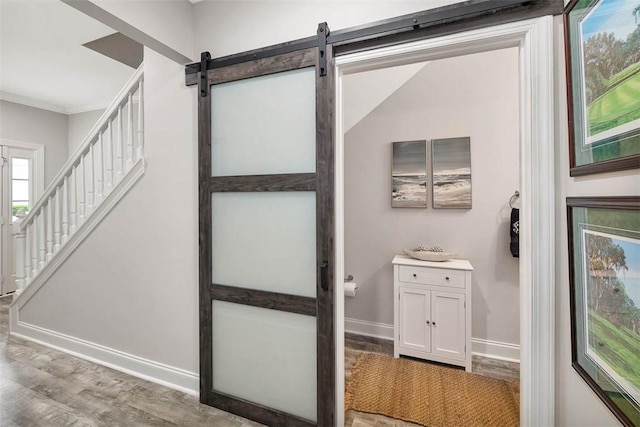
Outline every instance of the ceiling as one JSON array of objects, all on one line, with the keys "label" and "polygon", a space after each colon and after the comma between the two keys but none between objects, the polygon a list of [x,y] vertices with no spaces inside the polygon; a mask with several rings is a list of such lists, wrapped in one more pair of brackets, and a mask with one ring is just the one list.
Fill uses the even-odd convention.
[{"label": "ceiling", "polygon": [[10,101],[67,114],[106,108],[133,73],[134,69],[84,46],[83,44],[114,33],[114,30],[74,9],[59,0],[0,0],[0,99]]}]

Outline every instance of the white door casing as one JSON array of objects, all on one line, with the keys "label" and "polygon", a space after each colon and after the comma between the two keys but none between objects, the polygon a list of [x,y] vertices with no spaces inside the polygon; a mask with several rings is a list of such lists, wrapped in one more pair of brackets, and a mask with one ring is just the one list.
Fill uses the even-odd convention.
[{"label": "white door casing", "polygon": [[555,308],[554,289],[555,275],[554,244],[554,150],[553,45],[553,17],[547,16],[502,25],[340,56],[335,59],[336,83],[335,219],[336,253],[335,319],[336,335],[336,425],[344,424],[344,290],[341,278],[345,277],[344,260],[344,153],[342,75],[398,65],[463,55],[511,47],[519,47],[520,83],[520,190],[521,195],[520,264],[520,292],[521,390],[520,421],[523,426],[554,425],[554,314]]},{"label": "white door casing", "polygon": [[44,187],[44,146],[40,144],[27,143],[9,140],[0,140],[1,159],[0,190],[0,274],[2,278],[0,286],[0,295],[5,295],[16,290],[15,279],[15,268],[13,260],[13,253],[12,200],[12,158],[24,158],[29,160],[29,192],[28,199],[31,207],[42,192]]}]

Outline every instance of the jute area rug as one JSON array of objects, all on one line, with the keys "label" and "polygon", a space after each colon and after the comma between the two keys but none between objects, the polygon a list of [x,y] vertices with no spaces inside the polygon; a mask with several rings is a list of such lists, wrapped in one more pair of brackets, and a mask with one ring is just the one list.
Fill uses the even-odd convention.
[{"label": "jute area rug", "polygon": [[358,358],[352,374],[348,381],[345,397],[345,410],[353,409],[357,411],[378,414],[431,427],[480,426],[493,426],[498,427],[519,426],[519,382],[508,382],[437,365],[405,359],[395,359],[386,355],[362,353]]}]

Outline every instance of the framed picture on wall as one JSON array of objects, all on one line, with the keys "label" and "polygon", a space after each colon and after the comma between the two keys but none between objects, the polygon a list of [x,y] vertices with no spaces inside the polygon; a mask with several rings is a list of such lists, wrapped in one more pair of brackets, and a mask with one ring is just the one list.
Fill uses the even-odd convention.
[{"label": "framed picture on wall", "polygon": [[427,204],[426,169],[426,140],[412,141],[396,142],[392,143],[392,207],[403,207],[426,208]]},{"label": "framed picture on wall", "polygon": [[471,188],[471,161],[470,140],[469,136],[457,138],[437,139],[432,140],[432,162],[433,208],[448,208],[471,209],[472,205]]},{"label": "framed picture on wall", "polygon": [[567,198],[568,224],[569,236],[571,341],[573,367],[625,426],[640,426],[640,197]]},{"label": "framed picture on wall", "polygon": [[640,3],[636,0],[572,0],[564,11],[565,34],[566,68],[568,96],[570,171],[571,176],[577,176],[636,168],[640,168]]}]

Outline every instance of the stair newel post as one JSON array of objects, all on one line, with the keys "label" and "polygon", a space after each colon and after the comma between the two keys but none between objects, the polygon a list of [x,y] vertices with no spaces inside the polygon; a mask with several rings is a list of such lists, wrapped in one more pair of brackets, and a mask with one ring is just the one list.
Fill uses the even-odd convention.
[{"label": "stair newel post", "polygon": [[38,237],[37,216],[34,216],[33,220],[29,226],[31,231],[30,236],[31,234],[31,269],[32,273],[31,275],[31,279],[35,278],[38,272],[39,263],[38,258]]},{"label": "stair newel post", "polygon": [[46,252],[45,261],[48,262],[53,257],[54,235],[54,216],[53,214],[55,209],[53,196],[47,199],[47,202],[43,208],[44,210],[46,207],[46,215],[44,218],[45,223],[46,239]]},{"label": "stair newel post", "polygon": [[38,270],[42,270],[46,262],[47,257],[46,254],[45,214],[43,205],[36,214],[36,221],[38,241]]},{"label": "stair newel post", "polygon": [[95,145],[94,156],[95,156],[94,160],[95,168],[98,170],[94,174],[96,177],[96,188],[95,190],[96,194],[95,205],[97,206],[101,204],[103,199],[104,183],[104,172],[103,151],[104,147],[103,140],[103,135],[102,131],[99,135],[99,138]]},{"label": "stair newel post", "polygon": [[54,233],[53,252],[54,254],[58,252],[60,248],[61,244],[61,191],[60,193],[61,187],[57,186],[54,198],[55,202],[54,219],[54,225],[53,229]]},{"label": "stair newel post", "polygon": [[128,97],[127,108],[127,136],[126,159],[126,171],[128,172],[133,166],[133,145],[134,133],[133,122],[134,124],[133,115],[133,100],[132,93],[129,93]]},{"label": "stair newel post", "polygon": [[114,121],[110,120],[108,126],[108,131],[104,151],[106,154],[106,177],[105,189],[104,191],[106,196],[112,191],[113,187],[113,127],[112,125]]},{"label": "stair newel post", "polygon": [[124,168],[123,159],[123,149],[124,131],[123,127],[122,106],[118,107],[118,113],[117,117],[118,127],[116,143],[116,165],[115,182],[119,183],[123,176],[123,166]]},{"label": "stair newel post", "polygon": [[13,224],[14,248],[14,264],[16,289],[15,293],[18,295],[23,291],[26,285],[25,280],[25,233],[22,231],[20,226],[25,216],[24,210],[20,209],[16,214],[17,219]]},{"label": "stair newel post", "polygon": [[144,129],[144,109],[143,86],[143,79],[141,78],[138,85],[138,142],[137,146],[136,159],[138,160],[142,159],[143,155]]},{"label": "stair newel post", "polygon": [[24,272],[25,282],[24,280],[25,287],[30,283],[32,276],[32,270],[31,265],[32,257],[31,253],[32,251],[32,240],[31,229],[30,225],[27,225],[24,230],[25,236],[24,242],[25,242],[24,249]]},{"label": "stair newel post", "polygon": [[[76,176],[77,180],[76,184],[76,191],[78,203],[78,217],[77,226],[79,226],[84,222],[85,216],[85,169],[84,165],[85,161],[84,154],[80,158],[80,162],[78,167],[76,171]],[[81,172],[79,178],[77,172]]]},{"label": "stair newel post", "polygon": [[90,216],[94,209],[95,205],[95,178],[94,163],[95,159],[94,150],[95,144],[91,144],[88,151],[86,160],[85,167],[87,190],[87,200],[85,216],[87,217]]},{"label": "stair newel post", "polygon": [[62,232],[60,242],[61,245],[63,245],[68,241],[69,231],[69,197],[68,192],[70,175],[65,175],[62,185],[62,193],[60,201],[61,201],[61,222]]}]

